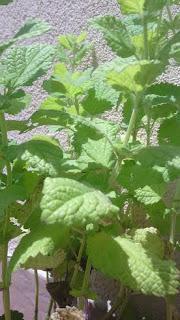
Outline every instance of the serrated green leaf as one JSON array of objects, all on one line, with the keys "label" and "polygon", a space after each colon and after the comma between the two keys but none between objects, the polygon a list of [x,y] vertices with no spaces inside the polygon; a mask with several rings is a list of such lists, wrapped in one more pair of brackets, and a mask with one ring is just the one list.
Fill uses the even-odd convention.
[{"label": "serrated green leaf", "polygon": [[[0,55],[2,54],[4,50],[5,50],[16,42],[16,41],[21,40],[27,39],[29,38],[38,36],[46,32],[50,29],[50,27],[47,22],[42,21],[38,19],[30,19],[25,23],[23,27],[21,27],[19,31],[18,31],[12,39],[8,40],[0,45]],[[5,1],[7,0],[3,0]]]},{"label": "serrated green leaf", "polygon": [[166,119],[161,123],[160,128],[158,132],[158,140],[160,144],[169,144],[173,145],[180,146],[180,114],[177,114],[172,117],[168,119]]},{"label": "serrated green leaf", "polygon": [[163,179],[162,174],[153,168],[148,168],[143,166],[143,164],[135,163],[131,160],[124,160],[121,166],[119,174],[117,178],[119,184],[127,189],[131,192],[139,188],[145,187],[147,185],[152,185],[159,184],[163,183]]},{"label": "serrated green leaf", "polygon": [[167,164],[177,157],[180,157],[180,149],[178,146],[166,145],[162,145],[160,146],[149,146],[151,147],[144,148],[137,152],[136,156],[135,154],[135,159],[143,164],[144,167],[151,167],[156,166],[165,167],[169,165]]},{"label": "serrated green leaf", "polygon": [[64,84],[59,81],[52,79],[48,80],[45,80],[43,84],[43,87],[51,96],[56,97],[63,97],[66,93],[67,92],[65,87]]},{"label": "serrated green leaf", "polygon": [[139,229],[135,230],[133,234],[133,240],[136,242],[141,244],[145,250],[148,250],[151,254],[156,255],[160,258],[163,258],[164,256],[164,252],[165,248],[163,240],[160,237],[159,232],[156,228],[152,227],[148,227],[150,228]]},{"label": "serrated green leaf", "polygon": [[144,294],[152,294],[156,296],[162,296],[173,295],[177,293],[179,284],[178,277],[179,279],[179,273],[172,261],[164,260],[159,259],[156,255],[152,255],[149,251],[144,249],[140,243],[136,243],[132,240],[122,237],[112,238],[111,236],[104,233],[100,233],[88,239],[87,252],[94,267],[109,276],[121,281],[122,283],[135,291],[140,291]]},{"label": "serrated green leaf", "polygon": [[63,153],[58,144],[54,140],[47,137],[37,136],[31,140],[17,146],[10,146],[7,154],[8,158],[12,161],[13,159],[20,160],[24,162],[24,167],[29,171],[45,176],[56,176],[60,173],[61,167],[61,160],[63,156]]},{"label": "serrated green leaf", "polygon": [[114,69],[116,64],[119,61],[115,59],[115,60],[112,61],[98,66],[96,69],[92,74],[92,79],[96,93],[97,99],[101,99],[106,100],[110,102],[114,105],[118,105],[117,104],[119,97],[119,93],[108,84],[106,79],[107,77],[108,72],[109,72]]},{"label": "serrated green leaf", "polygon": [[156,83],[158,84],[154,84],[147,88],[146,94],[149,95],[155,95],[153,96],[158,98],[156,99],[163,99],[160,101],[165,102],[172,102],[176,104],[179,104],[180,102],[180,93],[179,86],[175,85],[176,84],[164,83]]},{"label": "serrated green leaf", "polygon": [[137,199],[137,200],[146,205],[150,205],[156,203],[160,201],[165,190],[165,186],[163,185],[156,185],[154,186],[146,186],[142,188],[136,189],[135,192],[135,196]]},{"label": "serrated green leaf", "polygon": [[94,115],[100,114],[108,110],[113,107],[113,104],[109,101],[105,99],[101,99],[96,96],[96,93],[94,89],[90,89],[92,90],[89,90],[87,96],[83,99],[82,104],[83,107],[85,111],[87,111],[89,114]]},{"label": "serrated green leaf", "polygon": [[116,52],[116,54],[122,57],[127,57],[131,56],[136,53],[135,52],[135,48],[133,44],[126,28],[125,24],[123,24],[121,20],[113,16],[107,16],[103,17],[100,17],[93,20],[92,25],[102,32],[106,40],[108,45],[112,48],[112,50]]},{"label": "serrated green leaf", "polygon": [[54,110],[52,103],[50,107],[49,101],[47,107],[50,108],[52,107],[52,109],[41,109],[34,113],[31,118],[32,122],[36,127],[38,125],[36,124],[43,125],[49,125],[61,127],[66,127],[67,125],[72,123],[72,119],[70,115],[66,112],[57,110],[57,106],[59,109],[59,105],[55,104],[54,105]]},{"label": "serrated green leaf", "polygon": [[114,151],[113,144],[116,140],[118,130],[118,126],[112,122],[99,119],[92,120],[87,118],[82,119],[78,117],[80,124],[76,126],[76,132],[74,136],[74,142],[73,144],[79,158],[78,160],[87,163],[94,163],[99,164],[105,167],[111,167],[114,163],[115,159],[115,155]]},{"label": "serrated green leaf", "polygon": [[41,203],[41,207],[42,211],[41,220],[47,223],[52,223],[59,222],[64,224],[68,226],[84,226],[90,223],[96,224],[100,223],[104,219],[108,219],[117,214],[119,209],[112,204],[108,197],[98,190],[92,188],[86,185],[71,179],[61,178],[53,178],[55,179],[46,178],[44,185],[43,191],[43,195]]},{"label": "serrated green leaf", "polygon": [[15,202],[18,200],[25,200],[26,198],[26,192],[23,186],[22,186],[18,184],[13,184],[13,185],[9,187],[6,189],[0,191],[0,217],[2,218],[5,209],[14,202]]},{"label": "serrated green leaf", "polygon": [[[66,93],[66,97],[71,98],[71,99],[77,96],[82,94],[90,89],[92,85],[91,82],[91,77],[92,69],[90,68],[83,71],[70,72],[66,67],[63,63],[56,64],[54,69],[53,76],[53,80],[55,80],[55,82],[54,86],[58,87],[57,82],[59,82],[59,87],[62,86],[62,87],[58,92],[57,90],[56,96],[60,91],[60,94]],[[51,88],[54,90],[56,89],[55,88]],[[53,87],[53,83],[52,86]]]},{"label": "serrated green leaf", "polygon": [[31,269],[29,268],[41,270],[54,269],[61,265],[64,262],[65,258],[65,254],[64,250],[60,249],[61,250],[57,250],[53,255],[43,255],[40,253],[36,254],[38,255],[34,257],[29,257],[26,262],[22,264],[22,267],[26,269]]},{"label": "serrated green leaf", "polygon": [[107,80],[110,85],[119,90],[126,90],[129,92],[135,92],[133,93],[141,92],[145,87],[153,82],[157,76],[161,73],[162,69],[160,62],[156,61],[140,60],[142,61],[140,61],[133,57],[128,58],[119,59],[118,64],[115,66],[114,71],[109,72],[107,75]]},{"label": "serrated green leaf", "polygon": [[153,2],[150,0],[118,0],[119,5],[120,3],[121,10],[123,14],[144,14],[142,13],[146,10],[150,12],[159,10],[163,8],[166,4],[167,1],[165,0],[154,0]]},{"label": "serrated green leaf", "polygon": [[14,39],[20,40],[27,39],[29,38],[38,36],[50,30],[50,26],[47,22],[39,20],[40,19],[30,19],[25,22],[24,26],[21,27],[19,31],[15,34]]},{"label": "serrated green leaf", "polygon": [[25,93],[24,91],[20,89],[9,95],[4,96],[4,101],[0,102],[0,111],[3,112],[11,114],[16,114],[23,110],[24,108],[28,107],[31,101],[31,97],[30,95]]},{"label": "serrated green leaf", "polygon": [[28,86],[32,84],[39,77],[43,75],[48,69],[50,67],[53,60],[54,53],[54,49],[51,45],[38,44],[34,44],[36,45],[22,46],[15,47],[8,51],[7,55],[3,58],[1,64],[3,69],[2,80],[3,84],[11,88],[16,88],[22,86]]},{"label": "serrated green leaf", "polygon": [[120,3],[121,12],[124,14],[133,14],[135,13],[142,14],[144,9],[144,4],[145,0],[118,0],[119,5]]},{"label": "serrated green leaf", "polygon": [[8,275],[10,276],[13,271],[20,267],[24,265],[33,258],[37,257],[39,254],[43,256],[51,255],[55,253],[60,248],[64,249],[69,241],[69,232],[66,228],[59,224],[53,224],[49,227],[48,225],[38,223],[31,231],[31,232],[22,238],[13,255],[10,261],[8,269]]},{"label": "serrated green leaf", "polygon": [[28,129],[28,121],[26,120],[18,121],[20,120],[6,120],[7,130],[10,131],[18,131],[22,132]]}]

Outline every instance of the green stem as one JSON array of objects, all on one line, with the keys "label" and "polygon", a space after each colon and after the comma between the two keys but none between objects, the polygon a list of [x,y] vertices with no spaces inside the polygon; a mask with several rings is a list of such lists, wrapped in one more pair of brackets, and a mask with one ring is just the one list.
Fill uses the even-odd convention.
[{"label": "green stem", "polygon": [[76,96],[74,102],[77,115],[81,114],[80,113],[79,106],[78,98],[77,100]]},{"label": "green stem", "polygon": [[171,217],[171,223],[170,232],[170,236],[169,240],[172,245],[173,247],[175,243],[175,239],[176,223],[176,219],[177,213],[174,211],[173,210]]},{"label": "green stem", "polygon": [[[2,250],[3,250],[2,263],[2,271],[3,291],[3,300],[4,308],[5,320],[11,320],[10,302],[9,281],[7,278],[8,258],[8,240],[6,239],[7,231],[9,223],[9,210],[7,209],[5,213],[5,221],[3,231],[3,240],[4,242]],[[7,129],[5,117],[3,113],[0,113],[0,126],[2,138],[2,144],[3,148],[8,146],[8,142]],[[7,174],[6,188],[7,188],[11,185],[12,181],[12,177],[11,166],[10,162],[7,160],[5,161]]]},{"label": "green stem", "polygon": [[35,282],[35,305],[34,316],[34,320],[38,320],[38,316],[39,304],[39,280],[38,273],[37,269],[34,270]]},{"label": "green stem", "polygon": [[80,304],[80,309],[83,310],[84,308],[84,295],[89,285],[89,280],[91,268],[91,263],[89,257],[88,257],[87,261],[86,266],[83,282],[81,291]]},{"label": "green stem", "polygon": [[146,130],[147,138],[146,145],[149,146],[150,145],[151,131],[151,119],[149,114],[147,114],[147,125]]},{"label": "green stem", "polygon": [[142,19],[143,23],[143,30],[144,46],[144,58],[147,59],[149,58],[149,54],[148,41],[148,29],[147,20],[145,16],[143,15]]},{"label": "green stem", "polygon": [[10,302],[9,284],[7,282],[6,277],[6,273],[8,265],[8,257],[7,259],[8,253],[8,242],[6,242],[3,246],[2,264],[2,271],[3,289],[3,302],[4,308],[5,320],[11,320]]},{"label": "green stem", "polygon": [[79,267],[81,260],[85,244],[85,236],[84,234],[82,241],[81,239],[81,243],[77,259],[76,264],[75,266],[73,275],[71,280],[70,287],[73,288],[76,282],[77,274],[78,276]]},{"label": "green stem", "polygon": [[86,264],[86,267],[83,281],[82,290],[82,294],[88,287],[89,283],[89,279],[91,268],[91,263],[89,258],[89,256]]},{"label": "green stem", "polygon": [[50,300],[47,313],[46,320],[49,320],[51,315],[52,310],[54,301],[52,300],[54,299],[50,299]]},{"label": "green stem", "polygon": [[134,97],[134,108],[132,112],[129,124],[124,140],[123,146],[126,147],[133,132],[136,122],[138,112],[138,108],[137,97]]}]

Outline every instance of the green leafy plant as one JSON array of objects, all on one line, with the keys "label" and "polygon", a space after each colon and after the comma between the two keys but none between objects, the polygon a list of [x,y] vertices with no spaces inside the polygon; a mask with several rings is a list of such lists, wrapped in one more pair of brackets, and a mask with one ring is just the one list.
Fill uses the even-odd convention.
[{"label": "green leafy plant", "polygon": [[[0,199],[5,199],[0,206],[0,242],[2,265],[2,282],[5,319],[11,320],[9,293],[12,272],[21,267],[35,269],[35,276],[38,289],[37,269],[50,270],[58,281],[66,280],[69,295],[79,298],[80,308],[84,309],[84,299],[95,297],[90,287],[90,274],[92,268],[96,268],[107,276],[117,280],[121,285],[121,301],[133,292],[140,292],[165,298],[167,303],[167,320],[172,320],[174,311],[174,298],[179,288],[179,272],[173,260],[176,247],[176,237],[180,222],[180,152],[179,135],[172,129],[179,128],[180,111],[179,106],[180,95],[178,86],[160,82],[158,77],[163,73],[172,58],[178,63],[179,59],[178,39],[179,35],[177,17],[173,18],[169,1],[131,0],[118,0],[124,16],[120,19],[111,16],[97,17],[90,24],[102,32],[108,45],[117,56],[112,61],[96,66],[89,64],[87,68],[84,62],[93,47],[86,41],[86,34],[60,36],[56,48],[46,45],[15,46],[16,41],[37,35],[48,30],[47,24],[36,20],[28,22],[11,40],[1,45],[0,112],[1,139],[0,158],[1,175],[0,182]],[[30,103],[30,97],[26,94],[25,87],[31,85],[36,79],[44,74],[52,64],[54,56],[56,61],[50,79],[44,81],[43,86],[48,95],[39,108],[27,121],[8,120],[4,114],[17,114]],[[44,125],[48,127],[52,137],[37,136],[18,145],[8,139],[8,131],[18,130],[20,134]],[[21,234],[23,236],[10,261],[6,258],[9,240]],[[106,113],[115,107],[117,112],[122,110],[122,121],[118,123],[107,119]],[[67,145],[65,151],[53,136],[62,130],[66,131]],[[36,320],[38,307],[38,291],[36,295]],[[164,9],[168,14],[168,20],[163,17]],[[157,137],[153,141],[153,134],[156,129]],[[167,243],[163,239],[169,235]]]}]

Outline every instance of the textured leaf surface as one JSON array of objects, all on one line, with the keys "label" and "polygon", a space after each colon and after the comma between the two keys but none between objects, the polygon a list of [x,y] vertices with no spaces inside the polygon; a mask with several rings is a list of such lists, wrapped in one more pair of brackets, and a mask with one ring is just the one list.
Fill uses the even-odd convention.
[{"label": "textured leaf surface", "polygon": [[93,21],[93,26],[94,26],[103,33],[108,45],[112,48],[112,50],[116,52],[116,54],[122,57],[127,57],[132,56],[135,52],[135,48],[133,44],[126,28],[125,24],[122,23],[121,20],[113,16],[107,16],[103,17],[97,18]]},{"label": "textured leaf surface", "polygon": [[130,57],[130,58],[121,59],[119,58],[118,64],[115,66],[114,71],[109,72],[107,75],[107,79],[109,84],[116,88],[120,90],[127,90],[131,92],[135,92],[136,93],[143,90],[144,87],[152,82],[158,75],[161,71],[161,66],[159,62],[157,61],[149,61],[143,60],[137,61],[134,57]]},{"label": "textured leaf surface", "polygon": [[15,270],[20,267],[28,263],[28,260],[36,257],[40,254],[43,256],[52,255],[57,249],[61,248],[65,248],[69,240],[69,234],[67,229],[58,224],[51,225],[50,227],[46,225],[38,223],[32,228],[31,232],[22,238],[13,255],[10,261],[8,272],[10,274]]},{"label": "textured leaf surface", "polygon": [[137,200],[146,205],[148,205],[156,203],[160,201],[163,194],[163,191],[165,191],[165,188],[164,188],[159,185],[154,185],[156,186],[146,186],[142,188],[140,188],[135,190],[135,196],[137,199]]},{"label": "textured leaf surface", "polygon": [[168,144],[180,146],[180,113],[172,117],[163,121],[158,132],[158,137],[159,143],[164,144],[168,143]]},{"label": "textured leaf surface", "polygon": [[54,51],[53,47],[49,45],[37,44],[35,45],[14,47],[13,49],[9,50],[8,54],[4,58],[2,62],[2,66],[4,71],[2,76],[4,84],[12,88],[16,88],[22,86],[27,86],[32,84],[36,79],[44,74],[48,69],[51,65],[53,59]]},{"label": "textured leaf surface", "polygon": [[162,239],[160,237],[159,233],[157,229],[153,227],[148,227],[150,228],[138,229],[134,231],[133,240],[136,242],[141,244],[145,250],[148,250],[152,253],[150,254],[156,255],[160,258],[163,258],[164,256],[164,243]]},{"label": "textured leaf surface", "polygon": [[[47,22],[42,21],[37,19],[30,19],[25,23],[23,27],[20,28],[20,29],[15,35],[12,39],[8,40],[7,41],[0,44],[0,55],[9,47],[15,43],[16,41],[21,40],[27,39],[29,38],[38,36],[46,32],[50,29],[50,27]],[[5,3],[6,0],[4,0]]]},{"label": "textured leaf surface", "polygon": [[26,269],[31,269],[29,268],[41,270],[54,269],[56,268],[64,262],[65,258],[65,254],[64,250],[60,249],[61,250],[57,250],[53,255],[43,255],[40,253],[36,255],[38,256],[33,257],[29,257],[25,263],[23,263],[22,267]]},{"label": "textured leaf surface", "polygon": [[59,174],[61,167],[61,160],[63,156],[63,153],[59,146],[57,142],[49,138],[41,136],[37,136],[31,140],[20,145],[16,146],[10,146],[8,152],[8,156],[10,160],[17,159],[22,161],[26,164],[24,165],[30,172],[35,172],[42,175],[55,176]]},{"label": "textured leaf surface", "polygon": [[179,275],[174,263],[172,261],[162,260],[155,255],[151,255],[150,252],[145,250],[140,243],[136,243],[132,240],[121,237],[114,238],[104,233],[99,233],[94,236],[89,238],[87,251],[94,267],[107,275],[120,281],[125,285],[136,291],[140,291],[145,294],[152,294],[156,296],[162,296],[173,295],[177,292],[177,288],[179,284],[178,279]]},{"label": "textured leaf surface", "polygon": [[18,113],[24,109],[24,108],[28,107],[31,101],[31,97],[30,95],[25,93],[24,91],[20,89],[13,93],[4,97],[2,103],[0,101],[0,110],[3,112],[5,112],[13,115]]},{"label": "textured leaf surface", "polygon": [[25,26],[21,27],[19,31],[15,34],[14,39],[18,40],[27,39],[29,38],[38,36],[48,31],[49,31],[50,27],[48,23],[44,21],[38,20],[40,19],[30,19],[23,25]]},{"label": "textured leaf surface", "polygon": [[26,192],[23,187],[24,186],[14,184],[8,188],[0,191],[0,218],[2,215],[4,210],[10,205],[14,202],[18,200],[25,200],[26,198]]},{"label": "textured leaf surface", "polygon": [[118,64],[118,60],[114,59],[116,60],[110,61],[112,62],[105,63],[97,67],[95,71],[92,74],[92,78],[94,85],[96,93],[97,98],[102,99],[109,101],[113,104],[116,105],[118,101],[119,95],[120,94],[107,83],[107,75],[115,66],[117,62]]},{"label": "textured leaf surface", "polygon": [[145,148],[144,148],[138,152],[135,156],[135,159],[143,164],[143,166],[148,167],[159,166],[163,167],[168,166],[169,162],[178,157],[180,157],[180,148],[177,146],[166,145],[162,145],[160,146],[153,146]]},{"label": "textured leaf surface", "polygon": [[145,10],[152,11],[160,10],[165,5],[167,1],[165,0],[154,0],[153,2],[150,0],[118,0],[119,4],[120,4],[122,13],[127,14],[133,14],[135,13],[142,14]]},{"label": "textured leaf surface", "polygon": [[85,110],[90,114],[93,115],[100,114],[109,109],[113,107],[113,104],[109,101],[105,99],[101,99],[97,97],[96,92],[94,89],[90,89],[92,90],[89,90],[87,95],[82,102],[82,105]]},{"label": "textured leaf surface", "polygon": [[117,214],[119,209],[112,204],[108,197],[98,190],[92,188],[85,185],[74,180],[64,178],[46,178],[44,185],[43,191],[43,195],[41,203],[42,214],[41,218],[44,222],[48,223],[52,223],[59,222],[69,226],[83,226],[92,223],[96,224],[100,222],[103,218],[107,219]]},{"label": "textured leaf surface", "polygon": [[118,2],[120,5],[121,10],[123,14],[141,13],[143,13],[144,8],[144,4],[145,0],[118,0]]},{"label": "textured leaf surface", "polygon": [[114,155],[113,143],[115,143],[118,130],[118,126],[112,122],[99,119],[92,120],[87,118],[81,120],[78,116],[77,120],[80,124],[76,126],[76,132],[74,136],[74,146],[80,161],[87,163],[95,163],[103,165],[105,167],[111,167],[114,163],[115,158]]}]

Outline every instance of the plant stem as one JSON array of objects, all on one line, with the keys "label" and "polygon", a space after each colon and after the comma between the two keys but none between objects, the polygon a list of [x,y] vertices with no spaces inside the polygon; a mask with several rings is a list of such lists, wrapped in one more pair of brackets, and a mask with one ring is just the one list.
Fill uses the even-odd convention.
[{"label": "plant stem", "polygon": [[34,316],[34,320],[38,320],[38,316],[39,302],[39,280],[38,273],[37,269],[34,270],[35,282],[35,305]]},{"label": "plant stem", "polygon": [[146,145],[149,146],[150,145],[151,131],[151,119],[149,113],[147,113],[147,125],[146,130],[147,138]]},{"label": "plant stem", "polygon": [[173,316],[174,312],[174,308],[170,300],[170,299],[167,298],[166,301],[166,320],[173,320],[174,319]]},{"label": "plant stem", "polygon": [[134,97],[134,108],[132,112],[129,124],[124,140],[123,146],[126,147],[129,141],[130,137],[133,132],[136,122],[138,111],[137,105],[138,107],[137,101],[137,97]]},{"label": "plant stem", "polygon": [[71,280],[70,287],[73,288],[75,284],[78,273],[79,267],[81,260],[85,244],[85,235],[84,233],[83,240],[82,238],[81,243],[77,259],[76,264],[75,266],[73,275]]},{"label": "plant stem", "polygon": [[[4,242],[2,250],[3,250],[2,263],[2,271],[3,291],[3,300],[4,308],[5,320],[11,320],[10,301],[9,285],[9,281],[7,278],[8,257],[8,241],[6,238],[7,230],[9,222],[9,210],[7,209],[5,213],[5,220],[3,232],[3,240]],[[2,144],[3,148],[8,146],[8,142],[7,129],[5,117],[3,113],[0,113],[0,124],[2,139]],[[7,174],[6,188],[7,188],[11,185],[12,181],[12,177],[11,166],[10,162],[7,160],[5,161]]]},{"label": "plant stem", "polygon": [[81,295],[80,300],[80,309],[83,310],[84,308],[84,294],[86,290],[87,289],[89,284],[89,280],[91,268],[91,263],[89,257],[88,257],[87,261],[86,266],[83,282],[81,292],[82,297]]},{"label": "plant stem", "polygon": [[51,315],[52,310],[54,301],[52,300],[54,299],[50,299],[50,300],[47,313],[46,320],[49,320]]},{"label": "plant stem", "polygon": [[147,20],[145,16],[143,15],[142,19],[143,23],[143,30],[144,46],[144,58],[147,59],[149,58],[149,54],[148,41],[148,31]]},{"label": "plant stem", "polygon": [[175,243],[175,238],[176,222],[176,215],[177,215],[175,211],[173,211],[171,217],[171,223],[170,232],[170,236],[169,240],[172,245],[173,247]]},{"label": "plant stem", "polygon": [[8,257],[7,259],[8,251],[8,242],[6,242],[3,246],[2,264],[2,271],[3,289],[3,302],[4,308],[5,320],[11,320],[10,302],[9,284],[7,283],[6,278],[6,274],[8,263]]}]

